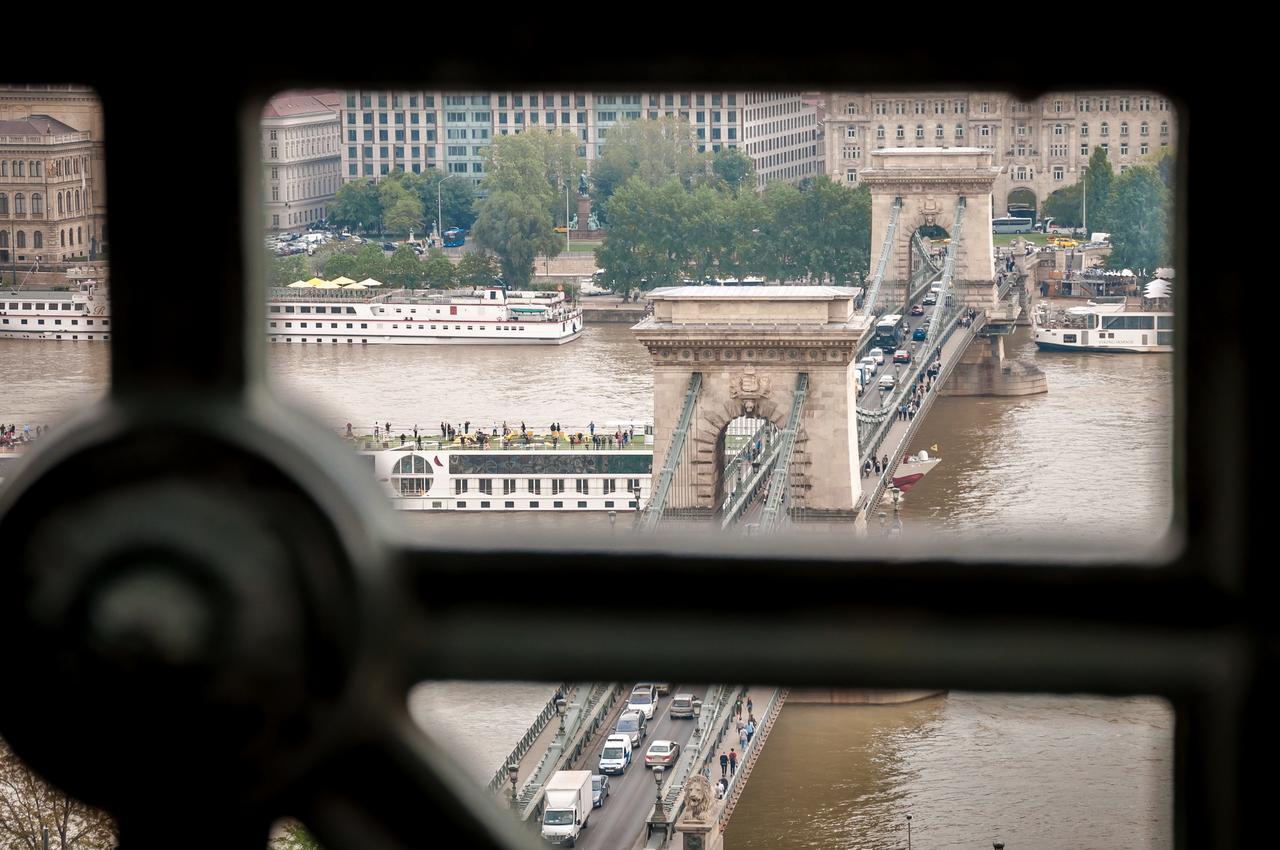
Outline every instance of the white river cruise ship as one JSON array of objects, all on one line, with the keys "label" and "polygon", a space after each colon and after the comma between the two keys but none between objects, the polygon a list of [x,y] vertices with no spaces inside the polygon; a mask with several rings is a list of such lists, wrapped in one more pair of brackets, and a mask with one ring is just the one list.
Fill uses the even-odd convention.
[{"label": "white river cruise ship", "polygon": [[106,289],[90,282],[69,290],[46,290],[0,289],[0,338],[82,341],[108,341],[111,333],[110,310]]},{"label": "white river cruise ship", "polygon": [[272,288],[268,304],[267,329],[270,340],[277,343],[416,344],[563,344],[577,339],[583,331],[582,311],[557,291],[507,290],[501,287],[441,292],[402,290],[383,292],[364,288]]},{"label": "white river cruise ship", "polygon": [[1131,310],[1124,296],[1103,296],[1092,299],[1083,306],[1071,307],[1052,316],[1041,310],[1034,319],[1032,331],[1035,343],[1041,350],[1130,353],[1173,352],[1174,314],[1170,311],[1148,310]]}]

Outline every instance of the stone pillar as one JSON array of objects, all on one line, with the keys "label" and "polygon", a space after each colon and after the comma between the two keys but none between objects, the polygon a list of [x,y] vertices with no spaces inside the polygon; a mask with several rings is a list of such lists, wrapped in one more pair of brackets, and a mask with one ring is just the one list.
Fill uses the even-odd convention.
[{"label": "stone pillar", "polygon": [[684,811],[675,824],[675,829],[681,837],[684,850],[710,850],[709,834],[714,831],[718,833],[718,820],[714,819],[711,811],[714,801],[714,797],[710,780],[698,773],[690,779],[686,786],[686,805]]},{"label": "stone pillar", "polygon": [[578,225],[577,229],[581,235],[585,235],[589,230],[588,222],[592,208],[592,203],[590,197],[585,197],[579,196],[577,200],[577,219]]},{"label": "stone pillar", "polygon": [[1047,392],[1047,381],[1043,371],[1033,364],[1004,358],[1003,336],[976,337],[963,354],[940,391],[942,396],[1019,396]]}]

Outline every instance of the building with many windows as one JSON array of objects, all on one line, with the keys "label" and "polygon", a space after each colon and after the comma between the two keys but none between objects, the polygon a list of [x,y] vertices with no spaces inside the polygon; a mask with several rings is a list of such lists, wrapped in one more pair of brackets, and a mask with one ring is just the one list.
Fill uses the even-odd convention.
[{"label": "building with many windows", "polygon": [[0,119],[0,263],[43,265],[77,259],[96,259],[103,230],[99,216],[95,214],[95,184],[92,167],[96,147],[90,134],[46,115],[37,114],[15,119]]},{"label": "building with many windows", "polygon": [[994,186],[995,209],[1002,214],[1010,203],[1028,203],[1038,210],[1051,192],[1076,183],[1095,148],[1103,148],[1117,174],[1172,145],[1176,134],[1175,115],[1168,99],[1149,92],[1059,92],[1026,102],[1003,93],[913,92],[907,93],[832,93],[825,96],[824,150],[827,174],[854,185],[862,168],[870,166],[870,150],[886,147],[977,147],[989,149],[1002,171]]},{"label": "building with many windows", "polygon": [[339,98],[335,92],[284,92],[270,99],[264,108],[261,124],[262,164],[267,227],[269,231],[296,230],[324,219],[341,183],[340,170]]},{"label": "building with many windows", "polygon": [[396,169],[420,173],[434,169],[470,177],[478,187],[484,177],[483,153],[493,137],[519,133],[529,128],[567,130],[578,139],[578,155],[591,162],[601,155],[613,127],[625,121],[679,117],[692,123],[699,152],[741,148],[756,162],[759,186],[774,180],[796,181],[820,173],[822,165],[814,110],[802,104],[798,93],[731,92],[595,93],[573,92],[506,92],[474,93],[346,91],[341,94],[341,126],[344,138],[341,171],[343,180],[378,179]]}]

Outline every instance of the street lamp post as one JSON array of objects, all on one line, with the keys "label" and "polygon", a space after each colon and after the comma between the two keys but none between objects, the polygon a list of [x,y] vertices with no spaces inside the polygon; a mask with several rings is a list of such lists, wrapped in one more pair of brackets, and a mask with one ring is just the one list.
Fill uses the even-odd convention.
[{"label": "street lamp post", "polygon": [[565,723],[567,711],[567,700],[562,697],[556,700],[556,709],[559,716],[559,735],[562,739],[565,735]]},{"label": "street lamp post", "polygon": [[656,791],[654,825],[661,825],[665,837],[666,834],[666,818],[662,796],[662,782],[664,771],[664,767],[660,766],[656,766],[653,770]]},{"label": "street lamp post", "polygon": [[912,842],[911,829],[911,825],[912,815],[908,814],[906,816],[908,832],[908,850],[911,850]]},{"label": "street lamp post", "polygon": [[511,798],[513,809],[518,806],[517,788],[519,767],[518,763],[513,761],[507,766],[511,788]]},{"label": "street lamp post", "polygon": [[692,710],[694,714],[695,722],[695,734],[701,743],[702,733],[700,717],[703,705],[701,699],[695,698],[692,703]]},{"label": "street lamp post", "polygon": [[441,247],[443,247],[443,242],[442,235],[443,231],[442,206],[442,183],[454,177],[459,176],[455,173],[450,173],[441,179],[437,184],[438,206],[438,216],[436,224],[436,234],[440,242]]}]

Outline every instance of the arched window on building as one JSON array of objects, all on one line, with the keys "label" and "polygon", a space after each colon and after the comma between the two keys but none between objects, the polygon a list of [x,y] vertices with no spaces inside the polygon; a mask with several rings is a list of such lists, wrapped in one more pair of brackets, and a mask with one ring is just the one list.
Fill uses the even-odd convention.
[{"label": "arched window on building", "polygon": [[1105,137],[1109,135],[1109,126],[1108,122],[1103,121],[1100,126],[1100,134]]},{"label": "arched window on building", "polygon": [[43,176],[43,161],[33,161],[33,176]]},{"label": "arched window on building", "polygon": [[57,213],[60,217],[64,212],[63,201],[63,195],[62,191],[57,193],[56,203]]},{"label": "arched window on building", "polygon": [[22,249],[26,247],[25,231],[19,230],[16,232],[15,248]]},{"label": "arched window on building", "polygon": [[1124,136],[1128,135],[1129,128],[1127,122],[1121,122],[1120,127],[1120,135]]},{"label": "arched window on building", "polygon": [[80,246],[84,244],[82,233],[82,227],[77,227],[76,231],[77,233],[77,242]]},{"label": "arched window on building", "polygon": [[1160,136],[1169,136],[1169,127],[1167,121],[1161,121]]},{"label": "arched window on building", "polygon": [[9,203],[7,194],[0,192],[0,214],[4,214],[7,215],[9,211],[8,206]]},{"label": "arched window on building", "polygon": [[77,189],[75,192],[75,208],[78,213],[81,209],[81,192]]},{"label": "arched window on building", "polygon": [[44,203],[43,196],[39,193],[33,193],[31,199],[32,215],[43,215],[44,211]]},{"label": "arched window on building", "polygon": [[1144,121],[1140,123],[1139,134],[1145,137],[1149,135],[1149,126],[1148,122]]},{"label": "arched window on building", "polygon": [[14,176],[18,177],[25,176],[24,171],[24,165],[23,161],[19,160],[14,162]]},{"label": "arched window on building", "polygon": [[0,230],[0,248],[9,248],[9,236],[8,231]]},{"label": "arched window on building", "polygon": [[66,248],[66,233],[65,229],[60,231],[60,247]]},{"label": "arched window on building", "polygon": [[8,161],[0,160],[0,177],[8,176]]},{"label": "arched window on building", "polygon": [[38,249],[43,249],[43,232],[38,230],[33,235],[33,248]]},{"label": "arched window on building", "polygon": [[25,214],[26,210],[25,196],[21,193],[16,193],[14,200],[14,213],[18,215]]}]

